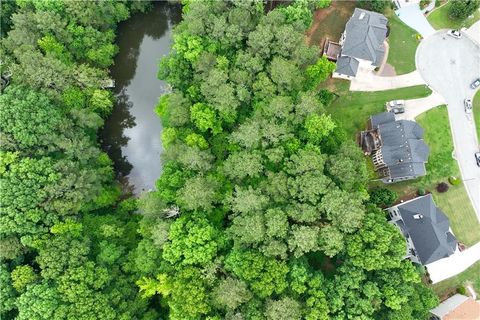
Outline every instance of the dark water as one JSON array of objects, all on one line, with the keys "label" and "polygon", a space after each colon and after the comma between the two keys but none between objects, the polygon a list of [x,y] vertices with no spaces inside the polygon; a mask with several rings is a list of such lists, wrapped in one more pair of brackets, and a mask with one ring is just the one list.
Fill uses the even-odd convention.
[{"label": "dark water", "polygon": [[161,57],[169,53],[172,43],[172,28],[181,20],[181,6],[158,1],[147,14],[137,14],[119,26],[117,41],[120,50],[115,59],[115,64],[111,69],[111,76],[117,82],[114,91],[117,98],[117,102],[100,135],[102,146],[114,162],[114,168],[118,179],[126,190],[138,194],[145,190],[153,189],[161,171],[160,155],[162,148],[160,136],[162,129],[160,121],[153,110],[161,94],[166,92],[166,83],[157,79],[158,62]]}]

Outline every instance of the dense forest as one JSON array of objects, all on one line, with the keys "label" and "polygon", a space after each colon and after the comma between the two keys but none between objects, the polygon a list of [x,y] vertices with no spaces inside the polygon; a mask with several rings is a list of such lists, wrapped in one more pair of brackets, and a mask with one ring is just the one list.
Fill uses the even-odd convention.
[{"label": "dense forest", "polygon": [[362,153],[324,110],[325,92],[317,90],[319,84],[327,79],[335,65],[319,56],[319,48],[306,46],[303,33],[311,23],[313,8],[328,6],[330,0],[298,1],[266,12],[263,1],[184,1],[183,21],[175,28],[173,52],[160,62],[159,78],[167,80],[174,90],[161,98],[156,108],[163,125],[163,171],[155,190],[137,199],[124,196],[114,180],[111,160],[98,147],[97,132],[113,105],[113,94],[102,88],[118,48],[114,45],[116,25],[136,12],[148,10],[147,2],[18,0],[2,6],[1,72],[13,76],[0,98],[1,188],[0,243],[1,319],[9,319],[289,319],[427,319],[428,310],[437,305],[437,297],[421,282],[419,273],[409,260],[402,260],[406,249],[403,237],[378,206],[382,200],[367,189],[368,176]]}]

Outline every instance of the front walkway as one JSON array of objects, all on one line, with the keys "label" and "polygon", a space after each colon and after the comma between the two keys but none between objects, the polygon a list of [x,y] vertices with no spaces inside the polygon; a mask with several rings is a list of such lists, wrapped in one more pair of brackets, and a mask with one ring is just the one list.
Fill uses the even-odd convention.
[{"label": "front walkway", "polygon": [[422,35],[423,39],[435,33],[435,29],[431,26],[420,8],[418,3],[414,3],[403,7],[395,11],[396,15],[407,25],[415,30]]},{"label": "front walkway", "polygon": [[352,79],[350,86],[350,91],[379,91],[395,89],[404,87],[408,87],[418,85],[425,84],[425,82],[418,71],[414,71],[410,73],[402,75],[389,77],[385,77],[374,74],[373,71],[364,69],[359,69],[356,78]]},{"label": "front walkway", "polygon": [[396,119],[413,120],[418,116],[423,113],[433,108],[447,103],[444,100],[443,96],[432,90],[432,94],[426,97],[417,99],[405,100],[405,113],[395,115]]},{"label": "front walkway", "polygon": [[455,253],[449,257],[436,261],[430,264],[426,265],[432,283],[437,283],[461,273],[474,264],[475,262],[480,261],[480,242],[473,246],[461,252]]}]

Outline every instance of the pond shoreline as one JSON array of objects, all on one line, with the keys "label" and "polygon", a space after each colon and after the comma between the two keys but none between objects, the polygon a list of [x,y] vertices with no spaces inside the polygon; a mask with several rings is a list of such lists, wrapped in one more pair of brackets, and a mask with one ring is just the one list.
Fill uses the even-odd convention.
[{"label": "pond shoreline", "polygon": [[165,2],[156,2],[148,12],[137,14],[118,26],[116,43],[120,49],[115,58],[115,63],[110,70],[111,76],[115,81],[116,85],[113,90],[116,100],[113,110],[99,133],[99,140],[102,148],[113,161],[115,174],[124,194],[137,195],[155,188],[155,182],[161,174],[161,166],[160,155],[162,151],[162,146],[160,137],[162,129],[161,121],[154,112],[154,108],[160,96],[166,92],[166,83],[157,79],[158,63],[161,57],[167,55],[170,51],[172,43],[172,31],[174,27],[181,19],[181,6]]}]

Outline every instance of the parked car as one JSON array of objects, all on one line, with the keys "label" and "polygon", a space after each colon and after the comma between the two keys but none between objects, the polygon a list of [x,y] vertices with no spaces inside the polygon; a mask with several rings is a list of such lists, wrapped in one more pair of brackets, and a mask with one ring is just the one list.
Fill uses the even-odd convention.
[{"label": "parked car", "polygon": [[477,165],[478,166],[480,167],[480,152],[476,152],[475,155],[475,157]]},{"label": "parked car", "polygon": [[447,31],[447,33],[448,35],[453,37],[457,39],[460,39],[462,36],[461,32],[459,30],[455,30],[454,29]]},{"label": "parked car", "polygon": [[465,112],[467,113],[471,113],[472,111],[472,100],[470,99],[465,99],[464,102]]},{"label": "parked car", "polygon": [[480,78],[475,79],[471,84],[470,87],[473,89],[475,89],[480,86]]},{"label": "parked car", "polygon": [[405,111],[405,101],[403,100],[393,100],[386,103],[386,108],[388,112],[392,112],[395,114],[404,113]]}]

